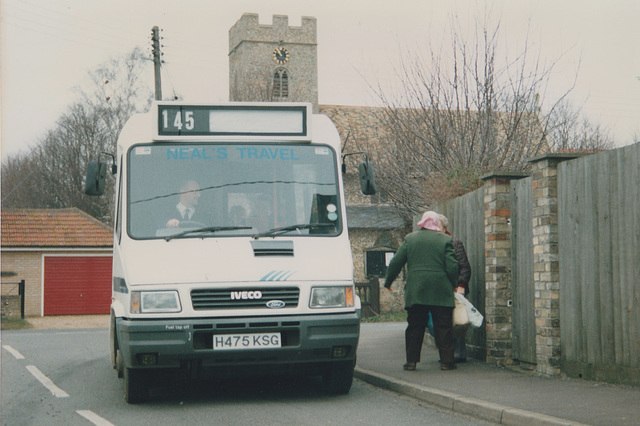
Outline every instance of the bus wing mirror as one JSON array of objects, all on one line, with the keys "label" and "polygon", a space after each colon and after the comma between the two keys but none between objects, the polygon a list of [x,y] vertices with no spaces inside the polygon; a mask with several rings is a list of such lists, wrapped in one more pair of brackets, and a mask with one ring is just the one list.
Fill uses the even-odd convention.
[{"label": "bus wing mirror", "polygon": [[85,194],[87,195],[98,196],[104,194],[104,189],[107,171],[107,164],[103,162],[97,162],[93,161],[88,163],[87,168],[85,186]]},{"label": "bus wing mirror", "polygon": [[373,165],[368,161],[359,164],[359,173],[361,190],[364,195],[372,195],[376,194],[375,175],[374,177]]}]

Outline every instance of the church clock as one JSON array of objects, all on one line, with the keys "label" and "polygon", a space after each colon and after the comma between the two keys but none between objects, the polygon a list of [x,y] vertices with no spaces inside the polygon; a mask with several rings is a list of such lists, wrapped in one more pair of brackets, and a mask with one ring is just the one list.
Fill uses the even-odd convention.
[{"label": "church clock", "polygon": [[285,48],[280,46],[281,47],[276,47],[273,51],[273,59],[276,64],[283,65],[287,63],[290,57],[290,55],[289,51]]}]

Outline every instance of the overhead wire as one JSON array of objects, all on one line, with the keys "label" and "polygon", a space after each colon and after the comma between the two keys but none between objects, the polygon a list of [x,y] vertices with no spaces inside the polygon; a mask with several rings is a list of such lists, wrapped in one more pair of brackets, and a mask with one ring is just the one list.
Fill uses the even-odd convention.
[{"label": "overhead wire", "polygon": [[[90,47],[95,47],[113,52],[121,52],[122,49],[114,46],[125,44],[133,46],[140,46],[146,43],[148,28],[141,28],[136,30],[108,25],[97,21],[79,17],[71,13],[63,12],[24,0],[4,0],[2,13],[4,17],[3,23],[14,27]],[[208,45],[177,37],[171,40],[178,46],[171,49],[173,56],[200,67],[207,68],[216,64],[213,60],[203,60],[202,51],[207,49]],[[191,52],[198,55],[190,55],[184,52]],[[52,19],[53,16],[60,19]]]},{"label": "overhead wire", "polygon": [[[89,36],[93,35],[94,39],[96,34],[106,36],[106,39],[98,39],[106,42],[113,43],[114,38],[129,42],[137,40],[140,34],[140,31],[132,31],[125,28],[118,28],[106,25],[102,22],[89,20],[70,13],[64,13],[59,10],[45,7],[45,6],[24,0],[20,1],[12,0],[3,0],[3,10],[6,10],[8,5],[10,11],[27,13],[30,18],[40,18],[44,19],[46,23],[31,20],[31,22],[37,25],[42,25],[54,28],[60,31],[69,33],[81,31],[80,36]],[[52,23],[64,23],[64,28],[57,27]],[[10,14],[19,19],[28,20],[27,18]],[[51,19],[55,15],[60,17],[60,20]],[[23,7],[30,5],[31,9]],[[129,36],[124,36],[125,33],[129,33]]]},{"label": "overhead wire", "polygon": [[[27,0],[4,0],[2,9],[3,23],[22,30],[44,35],[76,44],[96,48],[114,53],[122,53],[121,45],[130,45],[132,50],[135,46],[141,47],[148,44],[148,28],[131,30],[80,17],[73,13],[69,13]],[[208,49],[209,45],[192,40],[181,39],[180,37],[172,37],[172,45],[167,50],[173,59],[171,63],[205,70],[209,70],[216,65],[212,57],[209,59],[201,54]],[[178,97],[176,86],[172,78],[173,66],[169,66],[163,61],[161,68],[171,88],[174,98]]]}]

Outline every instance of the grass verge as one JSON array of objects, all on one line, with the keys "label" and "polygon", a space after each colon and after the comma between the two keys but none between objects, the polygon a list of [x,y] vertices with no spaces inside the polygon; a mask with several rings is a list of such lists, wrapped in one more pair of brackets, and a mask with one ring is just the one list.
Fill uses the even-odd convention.
[{"label": "grass verge", "polygon": [[0,329],[5,330],[18,330],[29,329],[33,327],[28,321],[22,319],[18,319],[2,318],[0,322]]}]

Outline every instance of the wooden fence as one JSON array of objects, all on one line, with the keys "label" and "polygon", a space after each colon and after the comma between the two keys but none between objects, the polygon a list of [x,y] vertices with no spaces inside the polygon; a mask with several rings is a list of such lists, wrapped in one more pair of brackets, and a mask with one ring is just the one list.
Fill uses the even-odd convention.
[{"label": "wooden fence", "polygon": [[379,279],[377,276],[369,277],[369,282],[355,284],[357,295],[360,297],[362,306],[361,312],[362,318],[369,318],[380,314],[380,288]]},{"label": "wooden fence", "polygon": [[563,370],[573,376],[585,376],[619,382],[619,375],[633,374],[637,381],[632,384],[640,385],[640,143],[631,146],[563,163],[558,166],[558,217],[559,241],[561,334]]},{"label": "wooden fence", "polygon": [[[614,150],[567,160],[555,159],[557,168],[548,168],[536,183],[529,177],[510,181],[511,197],[509,216],[511,264],[510,278],[507,289],[511,310],[510,347],[505,351],[513,360],[526,364],[540,362],[547,348],[541,348],[542,343],[555,339],[555,335],[544,335],[559,329],[559,345],[548,358],[558,358],[561,371],[569,376],[640,385],[640,242],[640,143]],[[484,313],[484,306],[496,306],[495,301],[486,300],[484,275],[491,269],[485,265],[486,245],[490,239],[485,233],[494,212],[488,211],[482,203],[483,195],[487,194],[486,186],[470,194],[439,204],[436,209],[449,217],[452,232],[465,243],[472,266],[472,276],[470,300]],[[482,348],[484,336],[477,329],[470,339],[476,348]],[[557,185],[542,189],[537,185],[557,178]],[[540,297],[541,292],[560,295],[556,299]],[[548,282],[539,276],[558,276],[556,285],[552,277]],[[542,209],[546,212],[537,218],[532,212]],[[559,312],[557,316],[543,317],[549,312]],[[551,248],[549,252],[540,252],[541,247]],[[547,229],[548,233],[540,234],[542,229]]]},{"label": "wooden fence", "polygon": [[511,181],[511,215],[512,239],[511,243],[512,257],[511,267],[512,299],[512,322],[513,326],[512,337],[513,358],[523,363],[536,364],[535,299],[533,253],[533,225],[532,208],[533,204],[532,177]]},{"label": "wooden fence", "polygon": [[[454,232],[454,236],[463,241],[472,270],[471,279],[469,283],[469,292],[468,299],[480,312],[485,313],[485,279],[484,272],[485,268],[484,227],[484,195],[481,189],[455,199],[449,200],[438,205],[437,211],[447,217],[450,223],[450,229]],[[470,357],[484,360],[486,355],[486,329],[483,327],[478,329],[470,328],[466,336],[467,351]]]}]

